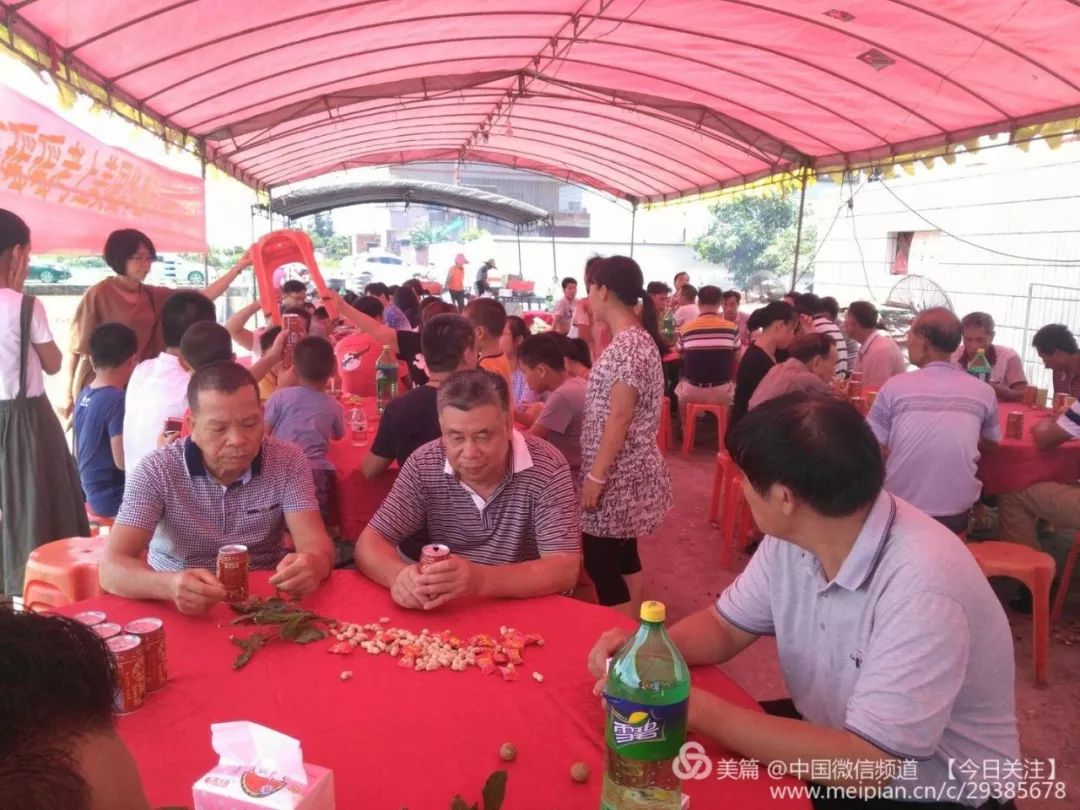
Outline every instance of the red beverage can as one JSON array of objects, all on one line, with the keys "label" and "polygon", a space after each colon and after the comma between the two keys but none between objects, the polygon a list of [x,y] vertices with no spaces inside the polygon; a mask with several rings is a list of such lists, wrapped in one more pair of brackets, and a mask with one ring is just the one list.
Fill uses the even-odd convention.
[{"label": "red beverage can", "polygon": [[861,383],[863,379],[863,373],[860,371],[852,371],[849,378],[851,382]]},{"label": "red beverage can", "polygon": [[91,628],[101,639],[106,641],[109,639],[122,634],[122,629],[120,625],[115,623],[106,622],[95,625]]},{"label": "red beverage can", "polygon": [[421,555],[418,565],[419,572],[423,573],[428,566],[447,560],[450,556],[450,548],[444,544],[433,543],[422,546]]},{"label": "red beverage can", "polygon": [[129,622],[124,628],[125,633],[139,637],[144,651],[146,691],[151,692],[163,688],[167,680],[167,667],[165,633],[162,620],[154,617],[146,617]]},{"label": "red beverage can", "polygon": [[306,326],[301,316],[294,313],[287,313],[282,316],[282,328],[286,335],[283,356],[283,361],[286,367],[290,367],[292,363],[292,358],[295,347],[306,335]]},{"label": "red beverage can", "polygon": [[117,670],[117,682],[114,694],[114,711],[120,714],[126,714],[134,711],[141,707],[145,701],[146,691],[146,678],[144,654],[142,642],[138,636],[122,634],[108,639],[106,643],[113,655]]},{"label": "red beverage can", "polygon": [[853,406],[864,416],[868,413],[868,407],[867,400],[860,396],[858,397],[852,397],[849,403]]},{"label": "red beverage can", "polygon": [[853,399],[862,397],[863,392],[862,389],[862,380],[849,379],[847,391],[849,398]]},{"label": "red beverage can", "polygon": [[73,616],[74,620],[79,622],[84,625],[89,626],[94,626],[104,623],[106,619],[106,614],[101,611],[84,611]]},{"label": "red beverage can", "polygon": [[1024,422],[1024,415],[1022,411],[1012,411],[1007,414],[1005,434],[1006,438],[1021,439],[1023,434]]},{"label": "red beverage can", "polygon": [[1036,386],[1027,385],[1024,390],[1022,400],[1022,404],[1029,407],[1034,407],[1036,403],[1038,390]]},{"label": "red beverage can", "polygon": [[182,430],[183,422],[182,417],[169,417],[165,420],[163,433],[167,434],[178,433]]},{"label": "red beverage can", "polygon": [[226,590],[225,602],[231,602],[244,601],[248,596],[248,581],[249,555],[247,547],[243,545],[226,545],[219,550],[217,558],[217,576]]}]

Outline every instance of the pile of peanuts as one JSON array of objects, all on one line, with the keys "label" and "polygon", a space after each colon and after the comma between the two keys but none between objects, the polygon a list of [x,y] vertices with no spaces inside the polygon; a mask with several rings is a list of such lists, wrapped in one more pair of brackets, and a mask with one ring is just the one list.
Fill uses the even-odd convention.
[{"label": "pile of peanuts", "polygon": [[[489,675],[499,670],[504,680],[518,680],[517,667],[524,663],[523,649],[531,645],[544,646],[544,638],[535,634],[524,634],[511,627],[501,626],[497,637],[484,634],[475,635],[464,641],[447,629],[436,633],[424,627],[418,635],[400,628],[388,627],[389,618],[383,617],[378,622],[362,625],[339,621],[330,632],[337,642],[328,650],[336,654],[351,654],[357,647],[372,655],[386,654],[398,659],[399,666],[419,672],[448,668],[454,671],[462,671],[471,666],[479,667],[482,674]],[[533,678],[539,682],[543,680],[542,675],[534,671]]]}]

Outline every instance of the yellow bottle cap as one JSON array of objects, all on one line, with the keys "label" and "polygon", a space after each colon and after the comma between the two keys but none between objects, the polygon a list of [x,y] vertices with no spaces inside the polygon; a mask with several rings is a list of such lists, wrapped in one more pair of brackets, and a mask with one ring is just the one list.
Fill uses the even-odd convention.
[{"label": "yellow bottle cap", "polygon": [[641,604],[640,615],[641,620],[654,623],[661,623],[665,621],[666,613],[666,609],[664,603],[657,601],[646,601]]}]

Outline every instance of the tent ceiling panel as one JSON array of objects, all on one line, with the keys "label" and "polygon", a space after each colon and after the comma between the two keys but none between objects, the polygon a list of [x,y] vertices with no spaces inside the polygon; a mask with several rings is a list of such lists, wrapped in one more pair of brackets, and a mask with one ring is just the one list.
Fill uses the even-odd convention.
[{"label": "tent ceiling panel", "polygon": [[67,68],[145,115],[204,140],[211,160],[257,184],[273,185],[348,165],[421,159],[486,161],[551,173],[632,199],[658,200],[727,186],[803,167],[822,169],[878,161],[976,136],[1080,115],[1080,59],[1075,58],[1080,4],[1066,0],[526,0],[508,5],[476,0],[234,0],[226,6],[211,0],[144,0],[138,3],[88,3],[81,0],[0,0],[14,34],[37,50],[21,50],[61,76]]}]

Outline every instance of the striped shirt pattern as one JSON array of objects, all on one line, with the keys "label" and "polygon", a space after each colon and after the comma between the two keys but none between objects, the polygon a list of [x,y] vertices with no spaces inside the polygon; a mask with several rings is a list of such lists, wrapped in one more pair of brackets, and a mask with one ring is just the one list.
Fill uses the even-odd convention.
[{"label": "striped shirt pattern", "polygon": [[209,476],[199,448],[190,437],[159,449],[147,456],[127,477],[124,498],[115,523],[155,532],[150,544],[148,562],[154,570],[175,571],[190,568],[215,569],[218,550],[224,545],[242,544],[248,547],[251,569],[272,570],[286,553],[282,545],[286,512],[318,511],[310,465],[299,446],[265,435],[260,452],[243,478],[226,487]]},{"label": "striped shirt pattern", "polygon": [[407,459],[385,501],[368,525],[396,546],[409,559],[418,559],[421,547],[430,541],[447,545],[453,554],[477,563],[494,565],[520,563],[552,553],[580,553],[580,505],[567,462],[555,448],[542,439],[514,431],[512,441],[513,468],[505,480],[486,502],[460,482],[448,464],[441,439],[424,444]]},{"label": "striped shirt pattern", "polygon": [[839,327],[830,319],[823,315],[814,316],[813,325],[815,332],[826,335],[832,339],[836,345],[838,356],[836,367],[836,374],[846,375],[849,369],[848,360],[847,342]]},{"label": "striped shirt pattern", "polygon": [[695,385],[724,383],[731,380],[735,351],[739,348],[738,325],[728,320],[718,313],[703,313],[682,328],[677,339],[677,346],[683,357],[683,377]]}]

